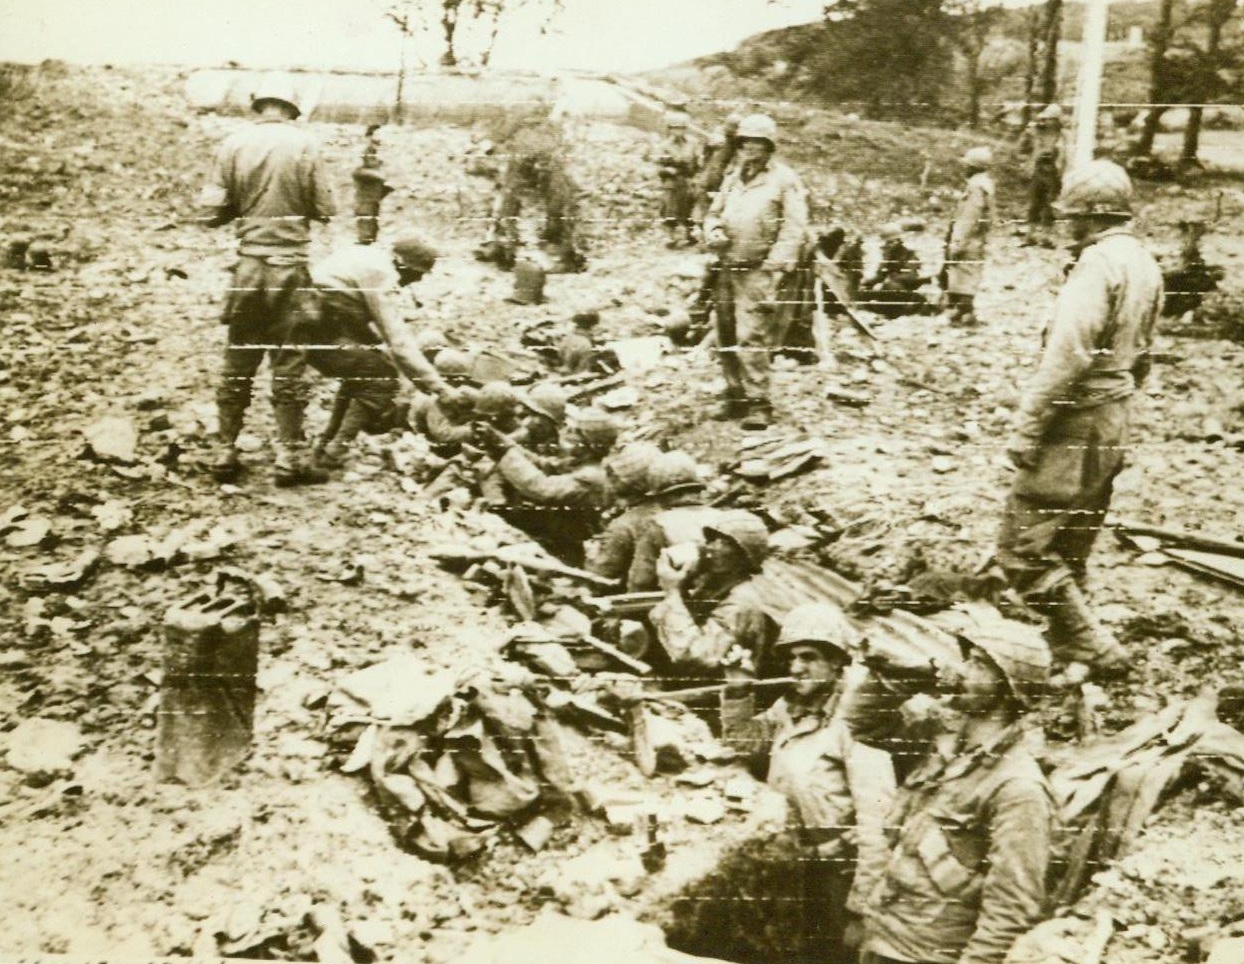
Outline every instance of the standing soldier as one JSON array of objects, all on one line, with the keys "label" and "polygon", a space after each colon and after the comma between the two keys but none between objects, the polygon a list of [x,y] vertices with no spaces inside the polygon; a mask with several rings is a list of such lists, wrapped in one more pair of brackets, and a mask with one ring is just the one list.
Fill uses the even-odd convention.
[{"label": "standing soldier", "polygon": [[992,163],[992,155],[988,147],[976,147],[967,151],[962,160],[968,179],[948,235],[945,254],[946,264],[945,279],[952,324],[976,325],[975,298],[983,277],[988,235],[995,216],[995,183],[988,171]]},{"label": "standing soldier", "polygon": [[1109,506],[1115,477],[1122,467],[1128,443],[1131,399],[1149,370],[1151,346],[1163,296],[1163,278],[1157,263],[1135,235],[1131,226],[1133,189],[1126,171],[1110,161],[1095,160],[1069,174],[1058,205],[1069,219],[1078,258],[1061,291],[1046,333],[1042,359],[1024,394],[1007,454],[1018,470],[1006,507],[999,537],[998,558],[1012,586],[1048,617],[1051,650],[1064,661],[1084,663],[1099,677],[1124,675],[1128,668],[1127,656],[1117,641],[1096,623],[1083,593],[1088,558]]},{"label": "standing soldier", "polygon": [[271,366],[273,407],[277,430],[275,481],[278,486],[325,482],[329,475],[311,463],[302,431],[307,395],[304,352],[294,339],[296,317],[311,281],[307,266],[311,221],[326,222],[337,212],[316,144],[310,132],[294,123],[300,113],[291,77],[275,74],[265,78],[252,99],[258,122],[229,136],[218,150],[212,175],[198,199],[211,227],[235,222],[240,246],[221,320],[228,327],[223,366],[216,394],[219,443],[210,467],[217,480],[230,481],[241,471],[236,444],[251,397],[253,380],[266,354]]},{"label": "standing soldier", "polygon": [[889,818],[895,840],[886,867],[866,906],[865,964],[1002,964],[1015,940],[1043,918],[1045,888],[1055,813],[1051,789],[1026,743],[1023,716],[1044,690],[1049,668],[1049,650],[1022,640],[982,635],[971,640],[959,692],[951,701],[963,720],[946,754],[934,747],[925,763],[905,780]]},{"label": "standing soldier", "polygon": [[744,428],[764,428],[772,417],[769,395],[770,349],[775,347],[778,288],[784,276],[796,268],[807,238],[808,210],[805,188],[794,170],[774,159],[778,127],[770,117],[757,114],[742,119],[737,134],[739,161],[725,179],[704,223],[706,244],[721,260],[715,291],[718,350],[727,386],[724,404],[717,416],[723,419],[745,418]]},{"label": "standing soldier", "polygon": [[859,634],[838,608],[821,602],[792,608],[784,620],[773,652],[787,663],[789,675],[795,680],[787,694],[759,714],[747,680],[730,683],[721,698],[722,740],[749,761],[763,762],[768,784],[788,798],[790,822],[804,855],[798,868],[804,904],[800,962],[817,963],[855,959],[845,940],[849,912],[860,914],[886,860],[884,821],[895,792],[894,772],[887,753],[855,741],[843,715],[853,684],[865,670],[852,661],[860,646]]},{"label": "standing soldier", "polygon": [[696,201],[692,181],[697,172],[700,152],[689,134],[689,118],[682,111],[669,114],[666,122],[668,135],[661,146],[658,161],[662,192],[661,217],[669,237],[666,247],[675,248],[683,244],[693,244],[692,217]]},{"label": "standing soldier", "polygon": [[1050,236],[1054,223],[1054,204],[1060,191],[1063,164],[1062,127],[1062,113],[1059,104],[1049,104],[1037,115],[1025,137],[1032,154],[1032,161],[1027,222],[1027,244],[1038,244],[1044,247],[1054,247]]}]

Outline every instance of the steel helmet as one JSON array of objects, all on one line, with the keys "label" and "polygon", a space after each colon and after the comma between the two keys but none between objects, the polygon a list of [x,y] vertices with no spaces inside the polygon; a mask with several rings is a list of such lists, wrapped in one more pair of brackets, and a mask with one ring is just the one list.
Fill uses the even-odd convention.
[{"label": "steel helmet", "polygon": [[474,363],[472,357],[466,352],[451,347],[438,352],[434,360],[434,366],[439,374],[447,380],[454,379],[458,380],[469,379],[473,373]]},{"label": "steel helmet", "polygon": [[1037,115],[1035,119],[1038,121],[1062,120],[1062,111],[1061,106],[1057,103],[1051,103],[1044,107]]},{"label": "steel helmet", "polygon": [[962,161],[963,165],[970,168],[981,169],[986,169],[992,165],[993,161],[992,152],[988,146],[978,146],[969,149],[963,156]]},{"label": "steel helmet", "polygon": [[1002,673],[1016,702],[1025,708],[1030,708],[1038,702],[1047,687],[1051,663],[1051,654],[1046,642],[1036,627],[1003,619],[993,608],[978,604],[966,604],[964,608],[970,617],[968,624],[959,626],[958,634],[961,641],[982,651]]},{"label": "steel helmet", "polygon": [[723,511],[713,525],[704,527],[705,536],[714,534],[728,539],[741,549],[748,561],[753,572],[759,572],[768,553],[768,531],[761,519],[752,513],[742,510],[734,509]]},{"label": "steel helmet", "polygon": [[478,406],[479,392],[470,386],[460,386],[452,389],[445,398],[443,405],[445,411],[452,415],[459,416],[464,416],[477,410]]},{"label": "steel helmet", "polygon": [[408,269],[426,273],[434,267],[439,252],[418,237],[408,235],[400,238],[393,243],[392,248],[395,259],[399,261]]},{"label": "steel helmet", "polygon": [[517,392],[508,382],[500,381],[491,381],[481,387],[475,402],[475,412],[482,417],[494,417],[507,414],[513,411],[519,400]]},{"label": "steel helmet", "polygon": [[1125,169],[1112,161],[1097,159],[1072,170],[1064,179],[1062,191],[1056,206],[1059,211],[1068,216],[1102,215],[1131,216],[1134,190],[1131,180]]},{"label": "steel helmet", "polygon": [[264,101],[274,101],[282,103],[293,109],[295,118],[301,115],[301,110],[292,76],[285,73],[271,73],[263,76],[259,81],[251,96],[251,102],[252,110],[259,111]]},{"label": "steel helmet", "polygon": [[891,221],[883,225],[880,229],[879,233],[882,240],[894,240],[900,238],[903,234],[903,227],[899,222]]},{"label": "steel helmet", "polygon": [[615,444],[619,433],[619,423],[608,413],[596,408],[587,408],[578,413],[573,424],[573,430],[584,445],[593,450],[607,450]]},{"label": "steel helmet", "polygon": [[530,412],[544,417],[559,425],[564,424],[568,399],[566,394],[559,386],[546,382],[535,385],[526,395],[519,397],[519,403]]},{"label": "steel helmet", "polygon": [[661,455],[652,465],[650,473],[649,494],[655,496],[702,489],[705,485],[700,481],[698,467],[693,457],[682,451],[672,451]]},{"label": "steel helmet", "polygon": [[647,494],[651,487],[651,471],[654,463],[663,453],[653,442],[639,441],[626,446],[609,460],[606,470],[610,477],[616,492],[625,495]]},{"label": "steel helmet", "polygon": [[772,145],[776,144],[778,129],[775,121],[769,116],[762,114],[753,114],[743,118],[739,123],[737,130],[734,135],[736,139],[759,139],[768,141]]},{"label": "steel helmet", "polygon": [[810,603],[792,608],[782,622],[780,633],[774,646],[775,650],[800,645],[828,646],[852,658],[859,649],[861,635],[850,622],[841,608],[829,603]]}]

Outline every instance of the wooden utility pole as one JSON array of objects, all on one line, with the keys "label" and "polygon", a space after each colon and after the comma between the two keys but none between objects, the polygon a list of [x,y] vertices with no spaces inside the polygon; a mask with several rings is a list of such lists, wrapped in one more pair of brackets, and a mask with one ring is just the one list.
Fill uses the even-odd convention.
[{"label": "wooden utility pole", "polygon": [[1072,154],[1072,167],[1082,166],[1092,160],[1096,143],[1097,117],[1100,101],[1109,0],[1086,0],[1084,29],[1081,47],[1081,60],[1074,114],[1074,146]]}]

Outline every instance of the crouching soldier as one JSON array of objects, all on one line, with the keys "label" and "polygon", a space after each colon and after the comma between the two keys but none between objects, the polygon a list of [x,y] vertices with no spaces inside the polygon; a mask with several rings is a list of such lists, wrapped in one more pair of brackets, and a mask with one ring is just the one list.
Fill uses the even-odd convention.
[{"label": "crouching soldier", "polygon": [[840,710],[850,697],[849,677],[863,671],[852,662],[860,639],[842,612],[829,604],[810,604],[794,608],[784,620],[773,653],[786,661],[793,682],[788,693],[759,715],[746,679],[728,686],[721,700],[722,741],[767,768],[767,783],[787,797],[791,822],[807,857],[799,866],[804,907],[801,962],[840,962],[855,960],[844,939],[848,918],[863,911],[863,897],[874,887],[885,860],[884,820],[896,788],[888,755],[854,740]]},{"label": "crouching soldier", "polygon": [[883,317],[894,318],[916,313],[929,305],[917,291],[925,281],[919,256],[905,243],[902,227],[894,222],[883,226],[881,233],[882,242],[881,259],[876,272],[862,281],[856,300]]},{"label": "crouching soldier", "polygon": [[637,442],[626,446],[604,464],[613,498],[626,502],[626,507],[609,522],[594,544],[587,567],[598,575],[624,582],[631,567],[640,534],[647,522],[660,508],[650,493],[653,463],[663,455],[659,448],[651,442]]},{"label": "crouching soldier", "polygon": [[710,682],[722,679],[726,663],[733,663],[754,674],[770,675],[772,626],[751,580],[760,571],[768,554],[768,531],[756,515],[742,510],[723,511],[713,526],[704,529],[705,542],[694,557],[672,548],[662,554],[657,566],[657,578],[664,597],[648,615],[660,650],[645,657],[667,676]]},{"label": "crouching soldier", "polygon": [[651,497],[657,509],[639,533],[632,563],[628,571],[627,590],[633,592],[658,590],[657,565],[661,554],[671,546],[689,543],[699,544],[703,542],[705,529],[715,523],[722,511],[705,504],[705,486],[699,476],[699,468],[692,456],[680,451],[674,451],[663,455],[652,467]]},{"label": "crouching soldier", "polygon": [[1055,810],[1050,787],[1026,743],[1022,718],[1044,691],[1050,664],[1048,649],[1023,640],[980,636],[970,642],[959,690],[951,702],[963,720],[948,753],[936,748],[898,792],[890,820],[893,845],[884,870],[866,905],[866,964],[1002,964],[1015,940],[1041,920]]},{"label": "crouching soldier", "polygon": [[528,533],[547,550],[572,566],[582,566],[584,561],[584,543],[597,531],[602,512],[609,500],[608,482],[602,462],[616,442],[618,427],[612,418],[599,410],[589,409],[579,415],[569,434],[567,449],[571,464],[556,472],[542,469],[536,458],[508,436],[485,424],[478,427],[477,438],[481,445],[497,457],[495,475],[502,483],[506,498],[505,505],[496,507],[498,512],[512,524]]},{"label": "crouching soldier", "polygon": [[381,432],[405,426],[407,410],[396,402],[401,373],[432,394],[448,399],[451,390],[417,346],[414,336],[399,317],[396,289],[416,282],[435,265],[436,253],[420,240],[406,236],[389,247],[378,245],[354,245],[341,249],[314,266],[311,273],[317,298],[300,323],[300,339],[308,345],[307,362],[321,374],[342,380],[330,425],[316,447],[320,464],[339,468],[360,431]]}]

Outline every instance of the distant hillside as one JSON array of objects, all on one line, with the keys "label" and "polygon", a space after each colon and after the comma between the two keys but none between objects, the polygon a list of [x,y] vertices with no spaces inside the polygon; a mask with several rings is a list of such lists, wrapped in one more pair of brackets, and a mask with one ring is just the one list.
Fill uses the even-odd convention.
[{"label": "distant hillside", "polygon": [[[819,21],[768,31],[746,39],[734,50],[710,55],[648,75],[662,83],[676,85],[699,98],[783,98],[812,101],[810,71],[805,65],[824,38],[825,28]],[[1147,47],[1126,43],[1136,26],[1146,31],[1156,18],[1157,0],[1112,3],[1110,8],[1108,60],[1102,97],[1105,103],[1133,104],[1146,99],[1148,88]],[[1022,99],[1028,46],[1029,8],[1005,8],[982,59],[985,117],[1004,104]],[[1073,97],[1084,8],[1081,3],[1068,3],[1064,11],[1060,64],[1059,94],[1062,99]],[[940,117],[928,119],[954,123],[968,100],[961,63],[949,87],[942,92]],[[1177,0],[1176,22],[1181,21],[1186,0]]]}]

